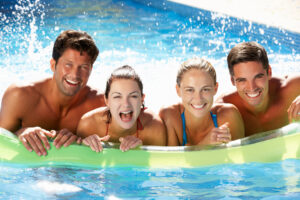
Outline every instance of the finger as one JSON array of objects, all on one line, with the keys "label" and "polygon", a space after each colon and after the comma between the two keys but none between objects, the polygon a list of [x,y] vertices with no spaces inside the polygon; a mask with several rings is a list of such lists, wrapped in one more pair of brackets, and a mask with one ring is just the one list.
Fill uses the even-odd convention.
[{"label": "finger", "polygon": [[80,137],[78,137],[76,141],[77,144],[81,144],[82,142],[82,138]]},{"label": "finger", "polygon": [[43,131],[37,131],[37,134],[36,134],[41,141],[42,141],[44,145],[47,149],[48,151],[50,149],[50,145],[48,140]]},{"label": "finger", "polygon": [[296,120],[295,121],[299,120],[300,114],[300,107],[296,107],[293,109],[292,116],[292,120]]},{"label": "finger", "polygon": [[64,144],[64,147],[66,147],[73,143],[75,140],[76,142],[77,136],[72,134],[67,140]]},{"label": "finger", "polygon": [[32,149],[30,145],[28,145],[27,140],[23,137],[18,138],[20,139],[20,140],[28,151],[32,152],[33,149]]},{"label": "finger", "polygon": [[231,135],[227,133],[223,134],[222,132],[222,134],[218,134],[217,137],[217,141],[222,142],[227,142],[231,141]]},{"label": "finger", "polygon": [[60,148],[73,134],[66,129],[62,129],[58,134],[56,140],[55,138],[54,143],[56,147],[56,148]]},{"label": "finger", "polygon": [[[99,152],[103,151],[102,140],[103,139],[97,136],[97,144]],[[108,136],[108,138],[109,138],[109,137]]]},{"label": "finger", "polygon": [[288,114],[289,122],[292,122],[294,109],[295,108],[294,104],[291,104],[289,108],[288,109]]},{"label": "finger", "polygon": [[120,150],[123,151],[124,151],[126,144],[126,139],[122,137],[119,138],[120,144]]},{"label": "finger", "polygon": [[[36,153],[37,155],[41,156],[42,154],[42,153],[38,147],[38,145],[37,145],[35,140],[30,136],[32,135],[26,135],[25,138],[28,142],[29,144]],[[39,142],[41,143],[40,140]]]},{"label": "finger", "polygon": [[53,144],[56,146],[58,142],[59,142],[63,135],[62,132],[64,130],[59,130],[61,131],[55,131],[56,135],[55,140],[54,138]]},{"label": "finger", "polygon": [[89,141],[89,145],[93,151],[96,151],[96,148],[93,142],[93,138],[91,137],[89,137],[88,140]]},{"label": "finger", "polygon": [[128,145],[126,150],[132,149],[142,144],[142,142],[139,138],[135,138],[134,140],[128,142]]},{"label": "finger", "polygon": [[55,137],[56,133],[57,132],[53,130],[49,131],[45,130],[46,129],[41,129],[41,133],[42,131],[45,135],[46,136],[50,137],[51,138]]},{"label": "finger", "polygon": [[226,122],[220,126],[219,125],[219,129],[224,129],[228,128],[229,124],[230,123]]},{"label": "finger", "polygon": [[[103,137],[102,136],[101,141],[108,141],[110,137],[110,135],[107,135]],[[120,139],[119,140],[121,143]]]},{"label": "finger", "polygon": [[[96,137],[91,138],[91,141],[96,152],[99,152],[101,150],[102,152],[102,148],[101,141],[98,136],[94,136]],[[100,147],[99,145],[100,142]]]},{"label": "finger", "polygon": [[[48,143],[49,148],[50,146],[48,140],[44,134],[40,132],[42,131],[40,130],[35,130],[34,134],[31,135],[31,136],[34,140],[36,142],[37,146],[42,154],[43,155],[47,155],[47,152],[43,143],[44,143],[43,140],[47,143]],[[42,138],[44,139],[41,139]]]},{"label": "finger", "polygon": [[[57,131],[56,130],[52,130],[49,132],[53,135],[51,136],[48,137],[54,138],[57,134]],[[48,136],[48,135],[47,134],[47,136]]]},{"label": "finger", "polygon": [[86,138],[82,140],[82,143],[87,146],[91,146],[90,145],[87,138]]}]

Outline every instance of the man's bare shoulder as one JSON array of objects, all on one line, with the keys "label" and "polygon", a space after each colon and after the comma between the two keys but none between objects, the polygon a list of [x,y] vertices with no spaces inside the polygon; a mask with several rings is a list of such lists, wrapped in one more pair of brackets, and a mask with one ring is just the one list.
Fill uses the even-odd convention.
[{"label": "man's bare shoulder", "polygon": [[300,74],[296,75],[294,75],[286,76],[284,77],[284,81],[282,85],[282,87],[285,87],[295,89],[298,91],[300,90],[300,86],[299,88],[300,82]]},{"label": "man's bare shoulder", "polygon": [[224,116],[225,118],[234,114],[238,112],[239,112],[236,106],[230,103],[215,103],[211,110],[212,110],[213,113],[217,114],[217,116]]},{"label": "man's bare shoulder", "polygon": [[85,102],[89,104],[93,107],[96,106],[96,107],[105,106],[104,95],[105,94],[97,89],[93,88],[92,88],[88,86],[86,86],[84,90],[85,90],[86,98],[84,99],[88,100]]},{"label": "man's bare shoulder", "polygon": [[42,96],[43,92],[42,93],[43,88],[47,85],[47,80],[37,82],[33,83],[23,83],[13,84],[8,87],[3,96],[3,101],[8,102],[12,102],[22,104],[23,106],[34,105],[39,101]]},{"label": "man's bare shoulder", "polygon": [[239,100],[240,102],[240,97],[237,91],[229,91],[231,92],[224,93],[219,96],[216,101],[216,103],[227,103],[236,104]]}]

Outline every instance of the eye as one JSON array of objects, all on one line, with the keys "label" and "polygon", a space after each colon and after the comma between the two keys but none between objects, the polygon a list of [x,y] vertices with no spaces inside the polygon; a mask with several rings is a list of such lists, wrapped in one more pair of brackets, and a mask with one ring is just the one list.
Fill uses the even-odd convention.
[{"label": "eye", "polygon": [[136,95],[131,95],[132,98],[138,98],[140,96]]},{"label": "eye", "polygon": [[122,97],[118,95],[117,96],[113,96],[113,99],[120,99]]},{"label": "eye", "polygon": [[186,88],[184,91],[188,93],[190,93],[194,92],[194,89],[192,88]]},{"label": "eye", "polygon": [[80,66],[80,69],[84,71],[89,71],[90,67],[89,69],[89,66],[85,65],[84,66]]},{"label": "eye", "polygon": [[209,92],[213,89],[209,88],[204,88],[203,91],[205,92]]},{"label": "eye", "polygon": [[245,82],[247,80],[243,78],[237,78],[235,81],[239,83]]},{"label": "eye", "polygon": [[264,78],[265,75],[263,74],[259,74],[255,77],[258,78]]},{"label": "eye", "polygon": [[68,67],[72,67],[72,63],[66,63],[65,65]]}]

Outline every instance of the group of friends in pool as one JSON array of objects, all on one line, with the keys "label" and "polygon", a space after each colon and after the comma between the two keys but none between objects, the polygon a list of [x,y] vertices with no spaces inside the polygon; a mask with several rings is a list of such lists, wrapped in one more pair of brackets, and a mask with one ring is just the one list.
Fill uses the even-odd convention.
[{"label": "group of friends in pool", "polygon": [[239,43],[230,50],[227,59],[231,80],[236,89],[230,93],[221,95],[218,99],[214,100],[218,87],[215,68],[206,60],[201,58],[189,59],[182,63],[178,71],[176,82],[176,91],[182,102],[162,108],[157,115],[144,106],[143,82],[133,68],[127,65],[120,67],[113,71],[106,84],[105,93],[101,93],[87,85],[88,80],[99,51],[93,39],[84,31],[67,30],[61,33],[57,38],[54,44],[50,65],[53,72],[53,77],[25,85],[11,85],[3,94],[0,116],[0,126],[16,134],[27,150],[36,152],[39,156],[46,155],[50,147],[48,139],[52,137],[55,148],[66,147],[73,143],[82,143],[89,146],[94,151],[99,152],[103,150],[102,142],[107,141],[120,143],[120,150],[125,151],[143,145],[176,146],[218,144],[225,143],[261,132],[279,128],[300,119],[300,74],[289,77],[278,78],[272,77],[272,70],[269,63],[266,51],[261,45],[255,42],[247,42]]}]

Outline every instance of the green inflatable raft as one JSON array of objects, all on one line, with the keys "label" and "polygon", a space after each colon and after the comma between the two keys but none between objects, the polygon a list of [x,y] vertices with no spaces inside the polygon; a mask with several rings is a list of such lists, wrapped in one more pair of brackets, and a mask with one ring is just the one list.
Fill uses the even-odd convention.
[{"label": "green inflatable raft", "polygon": [[0,129],[0,162],[3,164],[14,164],[28,167],[47,166],[77,166],[97,168],[98,167],[140,167],[163,168],[188,168],[214,165],[230,163],[234,163],[238,164],[252,162],[274,162],[286,159],[300,159],[300,122],[293,123],[282,128],[258,134],[238,140],[233,141],[227,144],[212,146],[163,147],[161,146],[144,146],[125,152],[120,151],[117,144],[105,143],[103,152],[99,153],[93,152],[88,146],[73,144],[66,148],[56,149],[52,144],[47,156],[40,157],[33,152],[28,152],[15,135],[4,129]]}]

